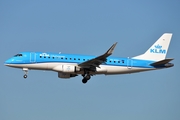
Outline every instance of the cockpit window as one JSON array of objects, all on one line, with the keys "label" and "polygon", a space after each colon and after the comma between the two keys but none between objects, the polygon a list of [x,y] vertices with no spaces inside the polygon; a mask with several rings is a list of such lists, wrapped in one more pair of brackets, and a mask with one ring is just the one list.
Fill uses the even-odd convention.
[{"label": "cockpit window", "polygon": [[22,57],[24,55],[20,54],[17,54],[13,57]]}]

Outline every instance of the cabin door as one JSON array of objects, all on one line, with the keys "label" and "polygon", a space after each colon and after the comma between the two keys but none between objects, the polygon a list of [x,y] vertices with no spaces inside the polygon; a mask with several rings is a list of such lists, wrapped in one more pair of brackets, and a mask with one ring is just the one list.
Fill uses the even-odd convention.
[{"label": "cabin door", "polygon": [[127,68],[130,69],[132,68],[132,63],[133,63],[132,59],[128,58],[127,61]]},{"label": "cabin door", "polygon": [[30,55],[30,62],[33,63],[36,61],[36,53],[35,52],[31,52]]}]

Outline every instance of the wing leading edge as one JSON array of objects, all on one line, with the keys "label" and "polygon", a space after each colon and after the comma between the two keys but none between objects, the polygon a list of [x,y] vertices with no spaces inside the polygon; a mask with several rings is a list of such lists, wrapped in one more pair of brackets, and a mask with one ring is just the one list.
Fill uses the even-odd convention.
[{"label": "wing leading edge", "polygon": [[109,48],[107,52],[102,55],[99,56],[90,60],[83,62],[78,65],[79,66],[83,68],[93,68],[91,67],[95,68],[93,67],[99,67],[99,65],[106,61],[106,58],[112,54],[115,47],[116,47],[117,43],[118,42],[115,43]]}]

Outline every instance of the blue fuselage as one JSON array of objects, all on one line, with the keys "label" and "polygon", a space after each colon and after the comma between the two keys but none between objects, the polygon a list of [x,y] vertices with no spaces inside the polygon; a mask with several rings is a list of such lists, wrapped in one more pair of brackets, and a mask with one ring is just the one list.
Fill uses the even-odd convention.
[{"label": "blue fuselage", "polygon": [[[33,52],[23,52],[9,59],[4,63],[7,64],[27,64],[31,64],[48,63],[72,63],[79,64],[86,61],[90,60],[96,57],[96,56],[83,55],[69,54],[63,54],[51,53]],[[154,66],[149,65],[155,61],[140,60],[127,58],[119,57],[108,57],[104,63],[101,65],[114,66],[128,67],[130,68],[134,67],[141,68],[154,68]]]}]

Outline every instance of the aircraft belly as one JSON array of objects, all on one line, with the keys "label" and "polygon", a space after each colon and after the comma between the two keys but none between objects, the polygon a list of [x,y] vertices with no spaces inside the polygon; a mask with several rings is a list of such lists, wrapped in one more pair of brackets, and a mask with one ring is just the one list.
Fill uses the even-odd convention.
[{"label": "aircraft belly", "polygon": [[152,70],[156,70],[156,68],[144,68],[136,67],[132,67],[131,71],[129,72],[131,73],[140,72]]},{"label": "aircraft belly", "polygon": [[48,64],[46,63],[32,63],[34,64],[29,64],[25,65],[28,67],[26,68],[32,69],[43,70],[47,70],[47,68]]},{"label": "aircraft belly", "polygon": [[55,67],[59,65],[70,64],[68,63],[35,63],[31,64],[25,64],[18,66],[22,68],[25,66],[30,69],[43,70],[51,70]]},{"label": "aircraft belly", "polygon": [[130,70],[126,67],[120,66],[108,66],[107,68],[106,66],[107,72],[106,74],[120,74],[129,73]]},{"label": "aircraft belly", "polygon": [[133,67],[129,68],[125,66],[109,66],[107,67],[107,71],[106,75],[111,74],[124,74],[133,73],[146,71],[150,70],[154,70],[154,68],[142,68],[138,67],[140,68],[136,67]]},{"label": "aircraft belly", "polygon": [[49,70],[53,70],[53,68],[59,65],[78,65],[75,63],[60,63],[56,62],[58,63],[48,63],[48,68]]},{"label": "aircraft belly", "polygon": [[28,66],[25,64],[7,64],[6,66],[17,68],[26,68]]}]

